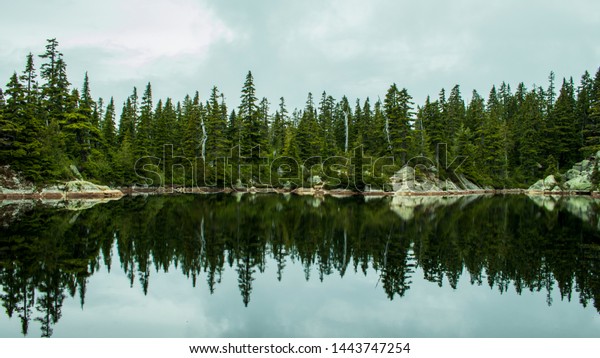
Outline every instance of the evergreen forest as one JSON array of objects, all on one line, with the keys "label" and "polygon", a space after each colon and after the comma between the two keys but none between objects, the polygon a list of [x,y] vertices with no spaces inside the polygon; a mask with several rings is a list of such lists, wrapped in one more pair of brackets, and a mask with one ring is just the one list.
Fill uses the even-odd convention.
[{"label": "evergreen forest", "polygon": [[[93,98],[91,80],[85,75],[82,88],[73,88],[67,77],[67,65],[56,39],[48,39],[44,54],[26,56],[24,69],[14,72],[0,92],[0,165],[8,165],[33,182],[45,184],[74,178],[72,165],[89,181],[115,186],[148,185],[153,186],[165,184],[209,186],[242,183],[283,185],[281,178],[298,176],[305,183],[314,173],[339,179],[326,184],[333,187],[353,184],[357,188],[368,184],[381,187],[396,170],[418,158],[438,164],[441,156],[467,158],[456,172],[483,186],[498,188],[527,187],[543,176],[564,171],[576,162],[600,150],[600,69],[593,75],[586,71],[577,83],[571,78],[556,79],[551,71],[546,86],[527,87],[523,82],[513,88],[507,83],[492,85],[486,95],[475,91],[465,96],[458,85],[426,98],[425,103],[415,104],[407,89],[391,83],[382,100],[335,98],[325,92],[315,96],[309,92],[303,109],[289,109],[283,96],[274,103],[258,96],[252,73],[248,73],[242,85],[239,108],[229,108],[223,95],[215,85],[205,95],[196,92],[181,99],[153,99],[151,83],[141,90],[133,88],[131,95],[122,103],[112,98]],[[439,176],[450,176],[442,165]],[[377,170],[379,163],[388,169]]]}]

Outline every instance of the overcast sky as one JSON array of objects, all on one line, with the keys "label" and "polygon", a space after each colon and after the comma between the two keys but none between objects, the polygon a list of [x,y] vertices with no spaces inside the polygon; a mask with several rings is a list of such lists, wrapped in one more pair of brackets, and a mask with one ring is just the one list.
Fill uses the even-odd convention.
[{"label": "overcast sky", "polygon": [[303,107],[308,91],[318,98],[324,90],[338,99],[345,94],[350,100],[383,97],[391,82],[407,88],[417,104],[422,104],[427,94],[437,97],[439,90],[459,84],[465,98],[476,88],[486,99],[491,86],[505,81],[513,86],[522,81],[530,88],[534,83],[546,87],[548,74],[552,69],[559,78],[573,76],[577,84],[585,69],[595,74],[600,64],[600,2],[596,0],[542,1],[503,0],[499,1],[455,0],[387,1],[322,0],[286,1],[121,0],[89,1],[85,0],[19,1],[0,0],[0,87],[4,87],[13,71],[22,72],[26,54],[43,54],[46,38],[57,37],[66,60],[69,78],[74,86],[80,87],[85,71],[89,73],[93,96],[107,98],[114,95],[118,108],[136,85],[141,93],[148,81],[152,82],[155,100],[169,96],[177,100],[197,91],[205,100],[213,84],[225,93],[229,107],[238,106],[241,87],[248,69],[253,72],[258,96],[269,98],[273,112],[280,96],[284,96],[290,107]]}]

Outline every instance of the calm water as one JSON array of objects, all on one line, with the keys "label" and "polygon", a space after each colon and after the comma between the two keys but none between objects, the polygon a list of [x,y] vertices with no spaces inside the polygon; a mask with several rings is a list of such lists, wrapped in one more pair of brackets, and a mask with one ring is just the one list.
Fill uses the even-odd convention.
[{"label": "calm water", "polygon": [[39,336],[68,337],[399,337],[600,337],[600,202],[585,198],[554,200],[549,198],[505,197],[335,199],[273,195],[214,195],[210,196],[129,197],[80,211],[3,203],[0,209],[0,337]]}]

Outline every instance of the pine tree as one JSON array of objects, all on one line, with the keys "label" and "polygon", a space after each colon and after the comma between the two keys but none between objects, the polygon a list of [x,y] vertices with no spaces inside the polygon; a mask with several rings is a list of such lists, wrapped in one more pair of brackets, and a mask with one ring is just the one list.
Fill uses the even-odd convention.
[{"label": "pine tree", "polygon": [[545,124],[543,118],[544,105],[534,90],[526,94],[522,107],[521,106],[517,115],[519,137],[517,141],[517,151],[519,155],[518,160],[519,172],[524,175],[524,182],[530,182],[536,180],[540,175],[540,170],[545,159],[545,155],[539,145]]},{"label": "pine tree", "polygon": [[440,144],[448,144],[445,134],[444,120],[443,122],[441,107],[438,101],[431,102],[429,96],[428,96],[424,105],[419,112],[419,120],[423,123],[425,130],[429,137],[430,141],[430,152],[434,154],[434,159],[439,161],[440,155],[439,150]]},{"label": "pine tree", "polygon": [[583,149],[585,153],[595,153],[600,150],[600,67],[595,76],[592,87],[590,98],[589,122],[584,133],[586,146]]},{"label": "pine tree", "polygon": [[282,153],[283,148],[285,140],[285,134],[288,121],[289,120],[284,98],[282,96],[280,99],[279,109],[276,112],[273,119],[273,124],[271,128],[271,146],[273,153],[275,157]]},{"label": "pine tree", "polygon": [[[453,143],[452,152],[456,157],[464,157],[465,159],[461,166],[455,170],[455,174],[463,174],[469,179],[478,182],[482,180],[481,174],[477,169],[474,158],[477,158],[477,148],[473,143],[474,141],[473,134],[470,129],[463,124],[457,130]],[[451,172],[446,174],[452,174]]]},{"label": "pine tree", "polygon": [[241,148],[242,140],[242,122],[240,117],[236,114],[235,110],[231,110],[227,124],[227,138],[230,143],[232,147],[236,147]]},{"label": "pine tree", "polygon": [[23,110],[25,106],[24,92],[21,84],[18,79],[16,73],[14,73],[7,85],[6,100],[2,93],[2,106],[0,114],[0,162],[2,165],[14,163],[17,169],[20,169],[19,164],[26,156],[26,152],[20,148],[23,144],[18,141],[23,130],[23,125],[25,114]]},{"label": "pine tree", "polygon": [[211,95],[206,106],[207,111],[206,120],[206,129],[208,137],[207,136],[206,146],[212,160],[217,158],[224,157],[229,154],[230,144],[226,135],[227,126],[226,117],[224,117],[219,101],[220,95],[217,87],[215,85],[211,91]]},{"label": "pine tree", "polygon": [[329,157],[336,154],[336,143],[334,123],[335,101],[333,97],[327,95],[324,90],[319,104],[318,119],[319,126],[322,131],[324,146],[322,156]]},{"label": "pine tree", "polygon": [[445,124],[445,137],[450,144],[451,140],[455,136],[458,130],[464,124],[465,118],[465,103],[461,96],[459,84],[452,88],[445,106],[443,116]]},{"label": "pine tree", "polygon": [[142,97],[140,109],[140,113],[136,136],[135,137],[135,154],[139,157],[146,156],[150,154],[152,150],[152,141],[153,111],[153,105],[151,84],[149,81]]},{"label": "pine tree", "polygon": [[546,116],[547,116],[552,112],[554,105],[556,93],[555,92],[555,75],[553,71],[551,71],[548,77],[549,86],[546,92],[547,97],[546,100]]},{"label": "pine tree", "polygon": [[350,127],[353,121],[354,114],[353,113],[346,95],[342,97],[335,107],[333,128],[335,141],[339,154],[347,156],[347,155],[351,155],[351,149],[350,147],[351,143],[348,137],[350,136],[351,129]]},{"label": "pine tree", "polygon": [[387,139],[385,129],[386,120],[382,103],[379,99],[375,104],[374,108],[373,123],[373,130],[371,134],[371,143],[369,144],[370,152],[376,157],[380,157],[384,156],[387,150]]},{"label": "pine tree", "polygon": [[550,116],[548,120],[547,133],[547,137],[550,141],[549,146],[549,154],[552,154],[558,161],[559,169],[571,166],[579,156],[578,152],[579,146],[578,144],[577,125],[575,117],[575,100],[573,84],[564,78],[560,92]]},{"label": "pine tree", "polygon": [[[590,123],[590,114],[592,103],[593,81],[588,71],[585,71],[584,75],[582,76],[580,85],[577,92],[576,113],[576,121],[577,119],[576,127],[578,134],[580,150],[582,150],[585,145],[585,130]],[[585,154],[593,154],[591,153],[584,153]]]},{"label": "pine tree", "polygon": [[93,99],[92,99],[90,86],[89,81],[88,73],[86,71],[85,73],[84,80],[81,95],[81,99],[79,105],[80,109],[84,110],[91,113],[93,107],[95,103]]},{"label": "pine tree", "polygon": [[259,153],[257,149],[264,149],[265,147],[267,138],[264,137],[264,129],[259,116],[257,104],[256,103],[257,101],[252,74],[249,70],[242,90],[241,101],[239,108],[238,114],[241,119],[241,138],[242,150],[246,152],[252,151],[251,155],[251,159],[254,163],[259,161]]},{"label": "pine tree", "polygon": [[404,165],[409,158],[415,153],[409,153],[409,149],[413,147],[413,134],[411,130],[412,104],[411,98],[406,89],[399,90],[394,83],[389,89],[386,95],[384,104],[385,106],[385,112],[389,122],[389,135],[393,155],[398,165]]},{"label": "pine tree", "polygon": [[101,128],[104,141],[104,151],[108,158],[115,149],[117,143],[116,139],[115,116],[115,110],[114,101],[113,97],[111,97],[106,109],[103,122]]},{"label": "pine tree", "polygon": [[92,109],[92,125],[99,129],[101,129],[101,123],[104,117],[104,101],[102,97],[100,97],[94,104],[94,105]]},{"label": "pine tree", "polygon": [[483,140],[484,162],[492,179],[492,185],[499,187],[504,187],[507,183],[507,179],[509,171],[509,157],[508,155],[510,146],[509,131],[508,125],[504,119],[504,109],[502,103],[495,86],[492,86],[488,98],[486,105],[486,121],[483,130]]},{"label": "pine tree", "polygon": [[46,126],[48,126],[49,122],[54,120],[60,122],[62,114],[64,113],[69,96],[69,88],[70,84],[67,79],[66,72],[66,64],[62,58],[63,54],[58,51],[58,42],[54,39],[49,39],[46,48],[46,52],[38,57],[48,60],[41,67],[40,77],[46,82],[42,85],[42,95],[43,99],[42,108],[44,109]]},{"label": "pine tree", "polygon": [[322,140],[319,135],[320,133],[319,126],[317,122],[313,98],[311,93],[309,93],[307,98],[306,105],[299,123],[296,135],[296,139],[298,146],[298,152],[300,159],[305,160],[311,157],[318,156],[320,155],[322,147]]},{"label": "pine tree", "polygon": [[285,132],[284,144],[283,151],[283,156],[295,159],[300,159],[298,140],[296,135],[297,131],[295,127],[290,125],[286,127]]},{"label": "pine tree", "polygon": [[134,120],[133,109],[130,96],[124,103],[121,112],[118,129],[118,133],[117,140],[120,146],[124,141],[127,136],[130,141],[129,146],[134,139],[135,133],[135,127]]},{"label": "pine tree", "polygon": [[[24,84],[25,90],[25,96],[29,109],[37,109],[39,98],[39,87],[37,81],[37,76],[33,59],[33,56],[30,52],[27,57],[26,67],[20,78],[21,82]],[[32,116],[38,113],[31,113]]]},{"label": "pine tree", "polygon": [[198,90],[192,100],[189,96],[185,97],[183,104],[183,113],[185,122],[183,150],[185,156],[190,159],[195,158],[199,158],[201,155],[200,149],[202,138],[201,139],[203,118],[200,117],[200,103]]},{"label": "pine tree", "polygon": [[485,179],[488,183],[491,181],[490,176],[489,169],[485,164],[485,151],[483,150],[485,146],[485,136],[484,127],[486,119],[484,99],[480,96],[476,90],[473,90],[471,100],[468,105],[466,111],[464,127],[469,130],[476,150],[473,157],[467,158],[467,161],[472,161],[477,173],[473,173],[477,178],[479,182]]},{"label": "pine tree", "polygon": [[[176,127],[177,115],[171,99],[167,98],[163,107],[160,100],[155,111],[156,115],[154,134],[154,154],[159,157],[163,157],[164,146],[174,144],[173,139],[174,135],[173,130]],[[174,145],[174,149],[176,149]]]},{"label": "pine tree", "polygon": [[66,108],[66,112],[64,118],[63,130],[65,134],[66,143],[68,150],[68,154],[79,163],[80,166],[84,165],[87,161],[92,149],[91,142],[99,142],[100,138],[100,131],[92,125],[90,120],[91,114],[90,108],[82,104],[77,90],[73,90]]},{"label": "pine tree", "polygon": [[183,108],[180,101],[178,101],[175,106],[175,124],[172,130],[172,143],[174,147],[174,151],[179,155],[183,155],[182,151],[183,149],[183,141],[184,143],[183,135],[185,127],[185,122],[183,112]]},{"label": "pine tree", "polygon": [[260,149],[265,153],[269,153],[268,143],[270,143],[269,138],[269,128],[271,124],[271,117],[269,112],[269,108],[270,104],[266,97],[263,97],[259,104],[258,109],[258,115],[260,123],[260,135],[263,139],[264,145],[264,149]]}]

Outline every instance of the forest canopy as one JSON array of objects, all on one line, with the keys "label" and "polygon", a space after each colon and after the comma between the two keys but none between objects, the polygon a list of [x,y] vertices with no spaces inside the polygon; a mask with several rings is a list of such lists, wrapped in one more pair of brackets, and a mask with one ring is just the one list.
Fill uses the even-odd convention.
[{"label": "forest canopy", "polygon": [[[492,85],[486,97],[474,90],[466,102],[458,85],[428,97],[423,104],[415,104],[407,89],[391,84],[382,100],[334,98],[323,91],[317,98],[308,92],[305,108],[289,110],[282,96],[275,105],[266,98],[258,98],[252,73],[248,73],[242,85],[239,108],[229,108],[222,93],[214,85],[205,98],[197,92],[180,100],[169,98],[154,100],[150,82],[139,94],[136,87],[123,103],[115,103],[114,99],[93,98],[90,81],[86,72],[82,89],[73,88],[67,77],[67,66],[56,39],[48,39],[43,55],[27,54],[23,70],[13,74],[0,92],[0,165],[8,165],[39,184],[73,178],[72,166],[76,167],[85,179],[115,186],[176,184],[181,185],[230,185],[236,183],[256,183],[281,184],[279,178],[295,174],[302,180],[309,180],[314,173],[320,174],[345,171],[334,185],[345,186],[359,180],[379,188],[394,171],[418,157],[438,164],[443,149],[449,158],[466,157],[458,172],[478,184],[493,187],[526,187],[544,175],[566,170],[577,161],[600,150],[600,68],[593,76],[586,70],[577,85],[572,78],[557,80],[551,71],[546,88],[536,86],[528,88],[521,82],[514,89],[507,83]],[[378,174],[367,166],[379,158],[394,158],[389,170]],[[139,168],[143,168],[148,175],[139,176]],[[442,169],[439,176],[450,175]]]}]

